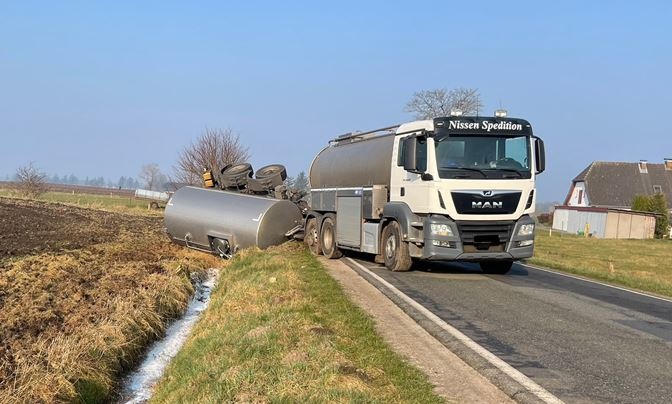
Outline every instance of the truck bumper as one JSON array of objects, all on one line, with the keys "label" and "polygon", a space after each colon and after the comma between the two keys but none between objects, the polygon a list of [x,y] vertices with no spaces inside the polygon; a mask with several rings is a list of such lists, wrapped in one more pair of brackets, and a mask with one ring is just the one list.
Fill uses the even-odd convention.
[{"label": "truck bumper", "polygon": [[[534,220],[526,214],[516,221],[478,222],[456,222],[444,216],[430,215],[424,220],[424,238],[425,242],[419,258],[426,260],[493,261],[509,261],[532,257],[534,246],[534,231],[529,231],[530,225],[534,226]],[[521,230],[529,230],[523,235]]]}]

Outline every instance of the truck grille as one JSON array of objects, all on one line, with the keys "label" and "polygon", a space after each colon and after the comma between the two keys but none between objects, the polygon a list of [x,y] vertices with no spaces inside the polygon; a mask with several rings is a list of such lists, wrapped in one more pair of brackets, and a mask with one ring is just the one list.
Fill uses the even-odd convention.
[{"label": "truck grille", "polygon": [[460,222],[456,222],[465,251],[506,251],[506,245],[510,240],[514,225],[513,221],[465,222]]},{"label": "truck grille", "polygon": [[[516,211],[521,197],[521,191],[464,191],[462,192],[451,192],[453,202],[458,213],[463,214],[510,214]],[[484,193],[489,192],[487,196]]]}]

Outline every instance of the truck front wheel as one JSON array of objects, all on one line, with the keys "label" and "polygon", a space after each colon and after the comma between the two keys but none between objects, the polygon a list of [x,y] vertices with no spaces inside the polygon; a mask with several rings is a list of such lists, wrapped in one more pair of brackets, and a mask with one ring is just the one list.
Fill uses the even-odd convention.
[{"label": "truck front wheel", "polygon": [[339,258],[343,255],[336,245],[336,226],[335,217],[332,215],[328,215],[324,220],[321,227],[320,238],[320,242],[322,250],[323,255],[330,259],[334,259]]},{"label": "truck front wheel", "polygon": [[407,242],[403,241],[402,236],[401,229],[398,223],[393,221],[384,228],[382,233],[383,253],[385,267],[392,271],[399,272],[404,272],[410,270],[412,263]]},{"label": "truck front wheel", "polygon": [[512,266],[513,261],[484,261],[479,263],[482,271],[487,274],[505,274],[509,272]]}]

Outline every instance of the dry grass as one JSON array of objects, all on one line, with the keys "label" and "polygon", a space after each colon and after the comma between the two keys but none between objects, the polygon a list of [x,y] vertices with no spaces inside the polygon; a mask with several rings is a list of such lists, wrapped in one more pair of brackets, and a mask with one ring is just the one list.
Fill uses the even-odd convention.
[{"label": "dry grass", "polygon": [[[104,400],[115,390],[118,374],[134,364],[145,346],[163,333],[167,322],[184,310],[193,291],[190,276],[196,276],[204,269],[220,263],[214,257],[190,251],[171,244],[162,232],[159,218],[150,228],[144,220],[136,228],[120,225],[133,218],[119,216],[116,221],[105,221],[105,226],[119,226],[119,233],[113,237],[99,237],[99,241],[85,244],[74,249],[55,248],[32,255],[26,250],[19,256],[0,263],[0,403],[27,402],[86,401],[90,402]],[[51,205],[30,205],[23,205],[43,210],[56,209]],[[95,221],[80,231],[91,235],[91,227],[95,228]],[[67,221],[69,216],[59,210],[60,220]],[[89,212],[88,219],[95,218],[95,214]]]},{"label": "dry grass", "polygon": [[220,275],[219,285],[213,292],[209,308],[203,315],[186,344],[170,365],[152,400],[159,402],[439,402],[425,376],[394,354],[376,333],[372,320],[346,298],[338,285],[301,243],[288,243],[263,251],[252,249],[242,251]]},{"label": "dry grass", "polygon": [[538,231],[535,238],[536,244],[534,258],[528,260],[528,262],[624,286],[672,297],[672,240],[625,240],[586,238],[568,234],[553,233],[550,237],[547,229]]}]

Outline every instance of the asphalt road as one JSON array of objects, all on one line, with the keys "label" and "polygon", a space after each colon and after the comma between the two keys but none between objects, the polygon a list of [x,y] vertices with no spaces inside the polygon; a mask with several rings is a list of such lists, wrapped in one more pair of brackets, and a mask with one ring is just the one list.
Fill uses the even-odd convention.
[{"label": "asphalt road", "polygon": [[672,403],[672,302],[518,265],[508,275],[484,275],[472,264],[428,264],[423,269],[405,273],[393,273],[370,261],[358,259],[357,261],[383,278],[413,299],[527,376],[563,401],[570,402],[641,403]]}]

